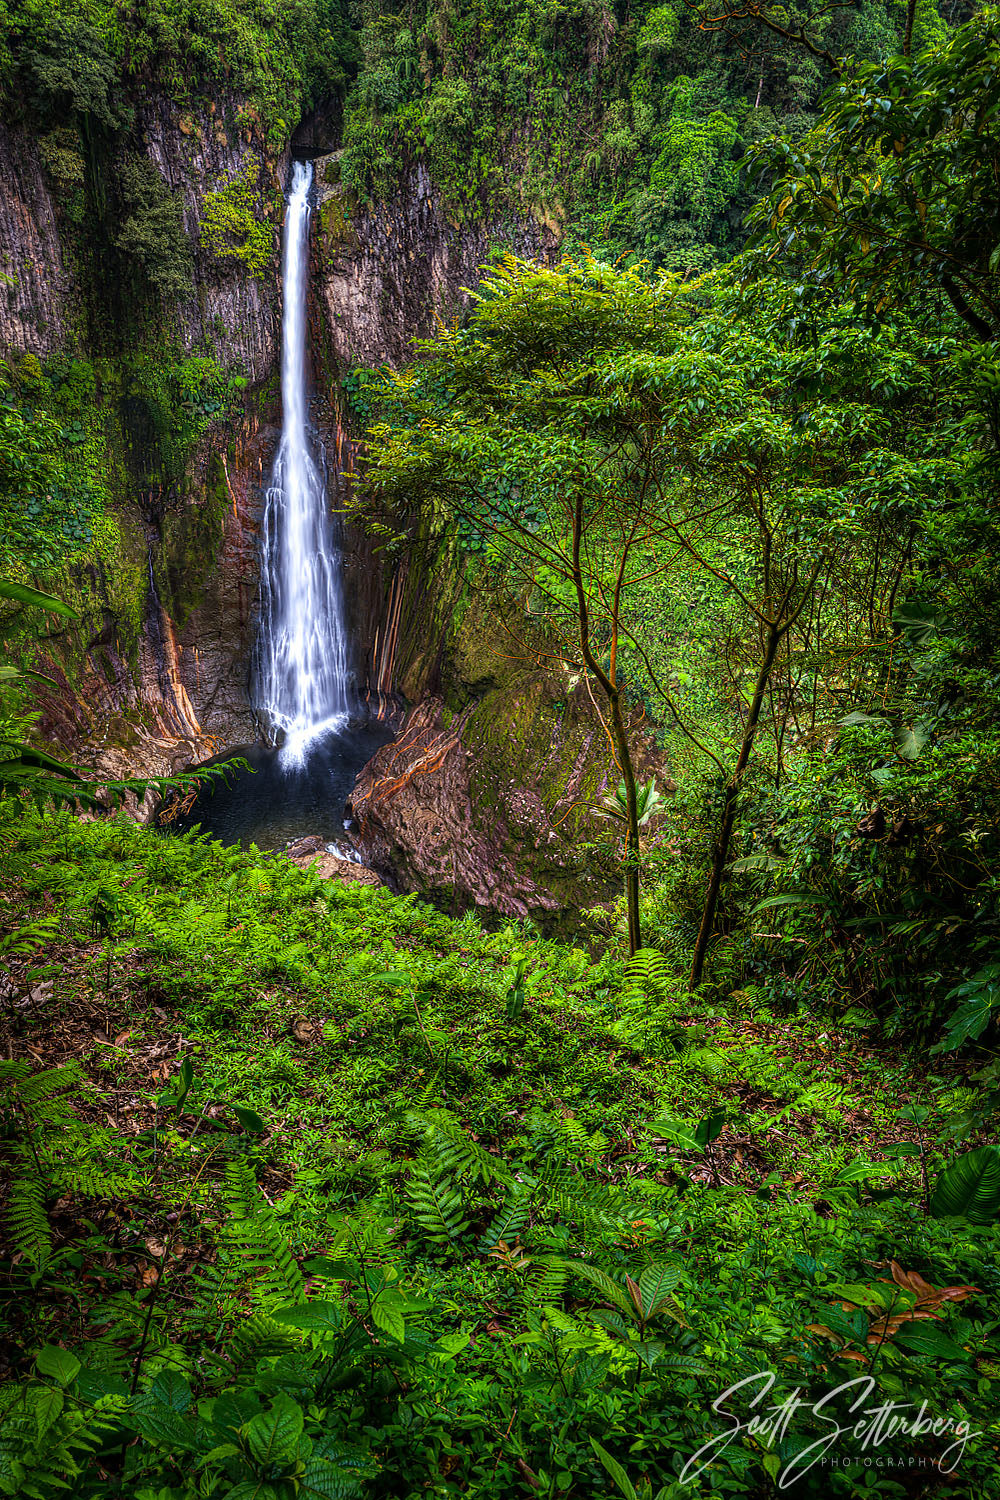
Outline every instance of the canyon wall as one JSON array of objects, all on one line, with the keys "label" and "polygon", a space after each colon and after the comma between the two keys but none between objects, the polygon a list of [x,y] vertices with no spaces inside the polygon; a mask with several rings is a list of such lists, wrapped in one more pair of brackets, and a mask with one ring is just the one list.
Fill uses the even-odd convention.
[{"label": "canyon wall", "polygon": [[[122,540],[116,560],[77,568],[73,581],[88,602],[81,625],[56,628],[42,644],[42,665],[51,680],[37,694],[45,741],[105,775],[166,774],[258,736],[248,696],[259,573],[258,528],[280,421],[280,231],[289,152],[274,157],[233,98],[185,110],[155,94],[138,105],[134,141],[179,199],[191,260],[191,291],[165,310],[171,338],[185,355],[211,359],[246,382],[240,408],[207,430],[176,483],[152,485],[142,455],[127,454],[117,510]],[[454,910],[468,906],[557,925],[563,912],[609,898],[617,883],[613,862],[582,856],[580,844],[599,833],[591,809],[615,776],[605,729],[592,699],[523,634],[523,611],[470,587],[465,562],[452,545],[429,542],[415,516],[412,545],[391,562],[359,527],[345,536],[346,585],[364,695],[378,712],[392,712],[400,734],[364,769],[354,799],[358,849],[393,885],[421,891]],[[423,165],[404,166],[391,199],[359,206],[340,185],[335,121],[298,132],[296,151],[314,156],[318,206],[313,217],[311,319],[316,391],[312,414],[326,449],[335,507],[361,450],[340,382],[351,368],[405,363],[414,340],[460,314],[484,264],[506,251],[552,263],[560,247],[550,227],[512,215],[451,222]],[[45,358],[61,351],[87,353],[88,266],[37,142],[8,128],[0,137],[7,184],[0,200],[12,271],[0,283],[0,333],[5,349]],[[653,744],[639,743],[639,771],[659,770]],[[205,232],[222,202],[229,236]],[[243,240],[248,204],[253,211],[254,255]]]}]

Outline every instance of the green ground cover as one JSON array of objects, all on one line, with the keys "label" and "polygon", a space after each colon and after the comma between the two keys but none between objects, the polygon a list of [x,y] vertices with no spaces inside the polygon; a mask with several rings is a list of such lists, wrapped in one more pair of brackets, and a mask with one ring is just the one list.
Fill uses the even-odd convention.
[{"label": "green ground cover", "polygon": [[3,882],[13,898],[4,942],[11,980],[5,999],[3,1312],[10,1381],[3,1387],[0,1492],[49,1496],[67,1474],[77,1495],[189,1496],[767,1494],[825,1426],[806,1412],[779,1435],[742,1433],[693,1477],[688,1461],[728,1424],[710,1406],[736,1380],[773,1371],[769,1403],[798,1391],[810,1403],[851,1378],[872,1375],[874,1400],[927,1403],[977,1432],[949,1479],[932,1466],[948,1444],[931,1436],[885,1444],[881,1456],[924,1458],[917,1491],[904,1470],[813,1467],[793,1492],[822,1495],[987,1494],[996,1479],[996,1204],[946,1198],[954,1161],[976,1143],[963,1113],[970,1097],[960,1067],[873,1045],[862,1018],[763,1008],[741,992],[685,995],[662,957],[647,950],[628,966],[511,926],[493,934],[377,888],[325,883],[286,860],[158,834],[113,816],[84,824],[71,814],[9,816],[2,826]]}]

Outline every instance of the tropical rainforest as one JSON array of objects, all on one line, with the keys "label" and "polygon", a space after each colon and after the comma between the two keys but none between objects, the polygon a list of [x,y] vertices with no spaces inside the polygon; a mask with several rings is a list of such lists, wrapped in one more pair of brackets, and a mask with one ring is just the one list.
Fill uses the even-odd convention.
[{"label": "tropical rainforest", "polygon": [[[157,1500],[415,1500],[419,1497],[969,1497],[1000,1494],[1000,11],[955,0],[719,0],[48,0],[0,0],[0,871],[0,1496]],[[212,799],[255,782],[254,652],[286,381],[282,232],[292,161],[312,169],[306,260],[310,430],[335,516],[358,705],[381,726],[332,842],[319,803],[312,841],[219,832]]]}]

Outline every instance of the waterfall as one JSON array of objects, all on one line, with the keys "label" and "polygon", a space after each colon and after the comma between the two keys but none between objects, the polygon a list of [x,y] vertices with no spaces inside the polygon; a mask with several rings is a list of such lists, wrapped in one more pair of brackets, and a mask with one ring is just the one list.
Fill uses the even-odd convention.
[{"label": "waterfall", "polygon": [[301,766],[313,741],[346,725],[350,706],[347,634],[341,585],[341,561],[329,512],[322,463],[308,428],[306,351],[311,163],[295,162],[285,221],[282,272],[283,297],[281,386],[283,419],[281,436],[266,497],[262,536],[261,615],[257,657],[256,705],[272,732],[283,732],[282,762]]}]

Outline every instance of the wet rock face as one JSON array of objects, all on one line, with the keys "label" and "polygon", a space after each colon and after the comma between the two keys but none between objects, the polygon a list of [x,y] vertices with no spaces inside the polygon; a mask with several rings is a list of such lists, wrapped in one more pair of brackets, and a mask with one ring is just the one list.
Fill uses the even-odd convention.
[{"label": "wet rock face", "polygon": [[[82,634],[72,626],[54,635],[39,665],[53,681],[39,687],[35,702],[42,715],[38,729],[46,742],[72,753],[74,762],[107,776],[166,775],[209,758],[231,744],[250,742],[258,736],[248,694],[259,564],[258,524],[276,429],[248,419],[227,453],[210,455],[180,517],[215,507],[220,537],[195,606],[185,613],[170,590],[171,569],[164,560],[162,537],[146,538],[156,565],[143,568],[144,622],[137,646],[131,654],[121,642],[117,621],[108,613],[102,630]],[[186,558],[179,543],[171,563],[183,575]]]},{"label": "wet rock face", "polygon": [[[289,153],[273,160],[258,133],[238,122],[241,100],[223,96],[209,106],[193,106],[185,113],[166,96],[146,95],[137,106],[134,146],[148,154],[170,188],[181,193],[185,229],[191,243],[193,266],[191,295],[175,306],[181,342],[187,353],[211,353],[226,368],[239,368],[253,383],[265,379],[275,367],[280,346],[279,247],[283,188]],[[29,130],[0,123],[0,356],[12,351],[30,352],[42,359],[64,348],[84,305],[63,244],[77,232],[65,216],[67,189],[53,187],[38,140]],[[254,276],[236,255],[220,258],[202,243],[201,229],[206,197],[245,176],[253,188],[256,219],[271,226],[274,252],[270,263]]]},{"label": "wet rock face", "polygon": [[63,346],[70,285],[57,228],[55,205],[45,180],[37,142],[25,132],[12,130],[0,119],[0,321],[0,354],[13,350],[43,358]]},{"label": "wet rock face", "polygon": [[492,250],[500,247],[522,256],[552,261],[558,250],[558,236],[525,217],[484,218],[458,225],[450,223],[424,164],[416,163],[403,175],[399,191],[387,202],[352,209],[349,197],[339,185],[339,165],[336,154],[316,159],[315,169],[319,201],[314,232],[318,289],[324,305],[331,348],[341,367],[404,363],[411,354],[412,339],[430,334],[435,316],[447,319],[468,303],[464,288],[475,286]]},{"label": "wet rock face", "polygon": [[[614,770],[598,721],[584,702],[559,705],[546,678],[537,674],[495,690],[452,717],[438,698],[425,699],[410,710],[395,741],[379,750],[360,775],[351,803],[357,831],[353,837],[364,859],[401,889],[418,891],[457,911],[474,907],[508,917],[529,918],[550,924],[584,906],[609,901],[617,892],[620,877],[612,859],[603,862],[581,855],[580,842],[608,834],[591,813]],[[642,773],[653,774],[661,767],[652,743],[637,742],[637,757]]]},{"label": "wet rock face", "polygon": [[[282,192],[288,168],[288,153],[272,162],[261,139],[237,122],[240,101],[224,95],[210,105],[179,114],[177,103],[163,96],[151,96],[137,108],[137,121],[145,149],[170,187],[182,193],[185,228],[191,242],[194,262],[192,296],[177,305],[183,344],[189,352],[208,348],[223,367],[240,367],[253,383],[265,379],[276,366],[280,350],[281,307],[279,265]],[[200,241],[206,196],[223,190],[244,176],[253,188],[256,215],[271,228],[273,258],[262,274],[252,274],[238,256],[218,257]]]},{"label": "wet rock face", "polygon": [[461,738],[464,718],[447,728],[442,721],[440,700],[429,699],[412,709],[396,741],[380,750],[361,773],[351,801],[358,832],[354,839],[364,858],[377,869],[388,871],[402,887],[444,900],[452,897],[458,909],[472,905],[522,917],[557,903],[512,866],[503,853],[504,836],[498,826],[481,826],[472,804],[467,753]]}]

